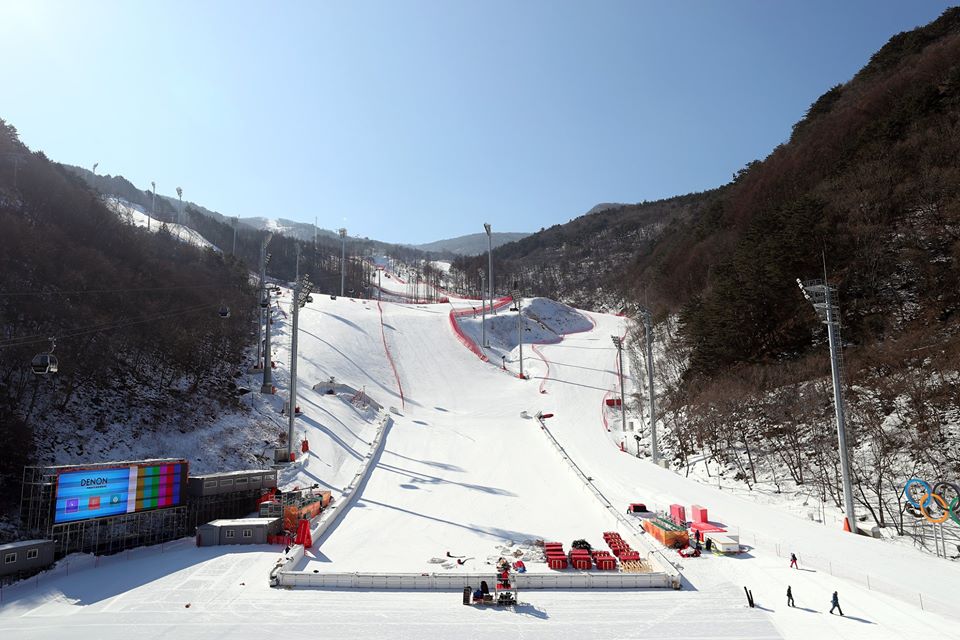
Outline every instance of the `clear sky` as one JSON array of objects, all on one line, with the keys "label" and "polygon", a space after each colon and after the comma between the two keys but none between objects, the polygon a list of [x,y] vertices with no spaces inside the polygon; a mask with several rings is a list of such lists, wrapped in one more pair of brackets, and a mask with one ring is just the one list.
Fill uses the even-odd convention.
[{"label": "clear sky", "polygon": [[144,189],[155,179],[159,192],[172,195],[180,185],[186,198],[227,215],[281,217],[299,220],[391,242],[424,242],[481,231],[486,220],[498,231],[532,231],[574,218],[600,202],[637,202],[711,188],[727,182],[734,171],[783,142],[811,102],[832,85],[848,80],[891,35],[934,20],[951,3],[928,0],[882,0],[542,2],[530,0],[336,1],[295,2],[127,0],[0,0],[0,116],[18,128],[24,143],[56,160],[123,175]]}]

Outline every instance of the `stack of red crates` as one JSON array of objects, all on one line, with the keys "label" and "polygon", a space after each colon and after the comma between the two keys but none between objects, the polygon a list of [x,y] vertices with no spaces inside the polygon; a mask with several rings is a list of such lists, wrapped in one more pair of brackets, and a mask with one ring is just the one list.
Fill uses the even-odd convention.
[{"label": "stack of red crates", "polygon": [[622,538],[618,532],[605,532],[603,535],[605,541],[610,548],[614,556],[617,556],[621,562],[628,561],[636,561],[640,559],[640,554],[632,549]]},{"label": "stack of red crates", "polygon": [[592,560],[590,552],[586,549],[575,548],[570,551],[570,562],[574,569],[587,570],[592,569]]},{"label": "stack of red crates", "polygon": [[593,559],[596,564],[598,570],[616,570],[616,558],[610,554],[610,552],[603,550],[595,550],[593,553]]},{"label": "stack of red crates", "polygon": [[564,552],[562,543],[558,542],[546,542],[544,545],[547,562],[549,568],[557,570],[567,569],[568,564],[567,558]]}]

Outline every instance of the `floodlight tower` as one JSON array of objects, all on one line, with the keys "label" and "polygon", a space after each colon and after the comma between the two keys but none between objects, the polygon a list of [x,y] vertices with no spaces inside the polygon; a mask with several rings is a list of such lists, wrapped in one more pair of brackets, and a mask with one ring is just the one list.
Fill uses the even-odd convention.
[{"label": "floodlight tower", "polygon": [[482,320],[481,325],[481,346],[485,348],[488,346],[485,333],[486,307],[486,302],[484,290],[484,274],[482,269],[478,269],[478,274],[480,279],[481,297]]},{"label": "floodlight tower", "polygon": [[340,228],[338,232],[341,238],[342,249],[341,252],[341,287],[340,296],[343,297],[345,289],[345,240],[347,233],[346,228]]},{"label": "floodlight tower", "polygon": [[489,296],[491,308],[491,314],[495,316],[494,301],[494,284],[492,270],[492,243],[491,226],[488,222],[483,224],[488,240],[488,278]]},{"label": "floodlight tower", "polygon": [[178,196],[179,202],[178,227],[178,232],[177,236],[179,240],[182,229],[183,210],[182,195],[182,188],[177,186],[176,191]]},{"label": "floodlight tower", "polygon": [[312,290],[312,284],[307,275],[297,280],[293,291],[292,308],[291,356],[290,369],[290,382],[288,416],[288,459],[293,462],[294,458],[295,423],[297,404],[297,373],[298,351],[298,325],[299,309],[304,306]]},{"label": "floodlight tower", "polygon": [[270,256],[265,251],[273,235],[268,233],[262,243],[261,250],[261,272],[260,276],[261,290],[261,309],[264,314],[263,376],[262,380],[261,393],[273,394],[272,375],[270,318],[271,320],[269,291],[266,285],[266,266]]},{"label": "floodlight tower", "polygon": [[523,348],[522,350],[523,337],[522,310],[520,292],[518,285],[513,291],[513,295],[518,315],[517,325],[518,335],[519,357],[519,377],[524,380],[523,367]]},{"label": "floodlight tower", "polygon": [[850,468],[845,429],[845,412],[841,386],[842,366],[842,346],[840,340],[839,308],[836,302],[837,289],[823,280],[811,280],[803,281],[798,278],[797,283],[807,301],[811,303],[823,323],[827,325],[829,347],[831,358],[831,365],[835,412],[837,426],[846,522],[851,532],[857,533],[851,481]]},{"label": "floodlight tower", "polygon": [[656,427],[656,414],[654,380],[653,344],[652,315],[647,309],[641,307],[638,310],[644,325],[648,383],[648,389],[649,421],[651,436],[651,459],[654,464],[658,464],[659,458],[658,443]]},{"label": "floodlight tower", "polygon": [[622,431],[626,434],[626,421],[625,412],[626,406],[624,392],[624,377],[622,351],[623,347],[623,341],[621,337],[612,334],[611,339],[618,352],[619,372],[620,393],[622,425]]},{"label": "floodlight tower", "polygon": [[152,191],[152,197],[151,212],[149,217],[148,215],[148,232],[150,231],[151,225],[151,218],[155,216],[155,206],[156,190],[156,186],[155,181],[151,181]]}]

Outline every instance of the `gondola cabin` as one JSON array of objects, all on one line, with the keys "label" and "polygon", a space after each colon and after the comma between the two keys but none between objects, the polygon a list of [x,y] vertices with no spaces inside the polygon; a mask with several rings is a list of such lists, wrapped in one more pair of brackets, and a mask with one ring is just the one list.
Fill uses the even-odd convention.
[{"label": "gondola cabin", "polygon": [[32,370],[35,375],[45,375],[57,373],[58,369],[58,361],[56,357],[49,353],[35,355],[31,362],[31,366]]}]

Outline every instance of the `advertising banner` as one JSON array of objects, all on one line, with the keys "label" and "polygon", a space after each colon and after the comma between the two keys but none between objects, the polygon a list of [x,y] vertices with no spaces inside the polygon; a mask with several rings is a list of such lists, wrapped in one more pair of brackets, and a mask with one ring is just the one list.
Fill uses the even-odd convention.
[{"label": "advertising banner", "polygon": [[125,514],[161,508],[180,506],[184,502],[186,494],[186,479],[188,468],[186,463],[151,465],[134,465],[119,467],[81,470],[68,470],[58,473],[54,518],[56,524]]}]

